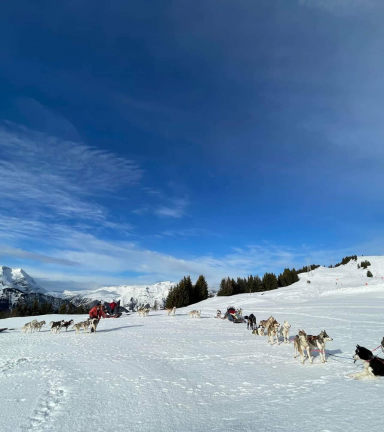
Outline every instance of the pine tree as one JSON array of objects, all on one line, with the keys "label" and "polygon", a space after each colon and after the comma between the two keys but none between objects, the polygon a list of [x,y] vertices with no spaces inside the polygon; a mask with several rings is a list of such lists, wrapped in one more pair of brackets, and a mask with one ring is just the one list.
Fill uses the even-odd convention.
[{"label": "pine tree", "polygon": [[40,308],[39,303],[37,298],[36,297],[30,309],[30,315],[34,315],[35,316],[40,314]]},{"label": "pine tree", "polygon": [[194,292],[196,293],[198,300],[196,301],[201,301],[207,299],[208,297],[208,285],[203,275],[200,275],[194,287]]},{"label": "pine tree", "polygon": [[220,284],[220,288],[217,294],[219,296],[229,296],[233,295],[233,291],[232,279],[228,277],[227,278],[223,278]]},{"label": "pine tree", "polygon": [[277,279],[275,274],[271,273],[265,273],[265,274],[262,281],[264,288],[266,291],[269,290],[277,289],[278,288],[278,284]]},{"label": "pine tree", "polygon": [[62,303],[58,311],[59,314],[66,314],[67,312],[67,307],[65,303]]}]

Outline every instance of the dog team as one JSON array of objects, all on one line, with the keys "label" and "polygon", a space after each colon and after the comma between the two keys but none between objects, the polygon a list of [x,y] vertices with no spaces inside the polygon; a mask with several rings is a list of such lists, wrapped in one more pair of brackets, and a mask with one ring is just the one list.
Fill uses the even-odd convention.
[{"label": "dog team", "polygon": [[[52,321],[49,323],[52,333],[60,333],[60,331],[63,327],[67,331],[69,326],[74,325],[71,328],[76,330],[76,334],[80,333],[80,330],[83,329],[86,334],[90,329],[90,332],[96,332],[97,326],[99,322],[99,318],[89,318],[86,320],[75,324],[73,320],[67,321],[63,320],[59,321]],[[22,333],[31,333],[35,331],[41,331],[41,328],[47,323],[44,321],[39,322],[36,320],[26,323],[21,329]]]}]

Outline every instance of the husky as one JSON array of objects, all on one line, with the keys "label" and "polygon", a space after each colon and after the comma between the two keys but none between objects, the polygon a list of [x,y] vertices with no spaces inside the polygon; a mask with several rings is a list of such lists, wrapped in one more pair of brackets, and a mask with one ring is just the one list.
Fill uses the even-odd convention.
[{"label": "husky", "polygon": [[29,322],[24,325],[21,330],[22,333],[28,333],[28,330],[31,334],[33,327],[33,321],[31,322]]},{"label": "husky", "polygon": [[275,319],[269,326],[267,330],[268,337],[268,341],[271,345],[274,344],[274,340],[276,337],[276,342],[278,346],[279,342],[278,335],[278,330],[280,325]]},{"label": "husky", "polygon": [[311,355],[310,344],[309,344],[307,335],[305,331],[299,329],[299,331],[294,340],[294,347],[295,353],[294,358],[295,358],[300,354],[302,365],[304,362],[304,350],[306,350],[310,363],[313,363],[313,358]]},{"label": "husky", "polygon": [[89,325],[90,325],[90,319],[85,320],[87,321],[80,322],[76,324],[74,324],[72,328],[76,329],[76,332],[74,333],[79,334],[81,329],[82,327],[85,333],[87,333]]},{"label": "husky", "polygon": [[51,332],[54,333],[59,333],[62,326],[64,322],[64,320],[59,321],[53,322],[53,321],[49,323],[51,327]]},{"label": "husky", "polygon": [[256,326],[256,318],[254,314],[249,314],[251,315],[247,316],[244,317],[247,323],[247,330],[254,330],[254,329]]},{"label": "husky", "polygon": [[100,320],[97,318],[91,318],[90,320],[89,318],[90,331],[92,332],[96,332],[96,330]]},{"label": "husky", "polygon": [[175,306],[172,308],[167,309],[167,315],[170,316],[172,315],[175,316],[175,313],[177,308]]},{"label": "husky", "polygon": [[273,316],[270,316],[267,320],[263,320],[258,323],[267,330],[268,330],[269,325],[276,320],[275,319]]},{"label": "husky", "polygon": [[288,321],[284,321],[284,323],[280,328],[280,336],[284,338],[283,339],[284,343],[289,343],[289,334],[291,325],[290,325]]},{"label": "husky", "polygon": [[329,337],[325,330],[322,330],[318,336],[316,336],[308,335],[308,341],[311,347],[319,350],[321,359],[323,363],[327,361],[326,358],[326,354],[325,350],[326,342],[334,340],[330,337]]},{"label": "husky", "polygon": [[148,316],[149,312],[149,308],[141,308],[139,309],[138,310],[138,315],[140,316],[144,316],[142,317]]},{"label": "husky", "polygon": [[67,331],[68,327],[72,325],[73,323],[74,325],[74,321],[72,319],[69,321],[64,321],[62,325],[62,327],[65,327],[67,333]]},{"label": "husky", "polygon": [[216,316],[213,318],[217,318],[221,319],[221,310],[217,310]]},{"label": "husky", "polygon": [[192,318],[200,318],[201,314],[201,309],[200,311],[194,310],[193,310],[189,312],[189,316]]},{"label": "husky", "polygon": [[363,379],[376,378],[380,376],[384,376],[384,360],[380,358],[373,355],[372,351],[368,350],[367,348],[356,345],[355,355],[353,357],[354,363],[359,360],[364,363],[364,371],[360,372],[350,375],[349,376],[357,380]]},{"label": "husky", "polygon": [[38,330],[40,332],[42,327],[44,327],[42,326],[46,324],[46,322],[44,321],[39,321],[41,322],[37,322],[35,325],[36,332]]}]

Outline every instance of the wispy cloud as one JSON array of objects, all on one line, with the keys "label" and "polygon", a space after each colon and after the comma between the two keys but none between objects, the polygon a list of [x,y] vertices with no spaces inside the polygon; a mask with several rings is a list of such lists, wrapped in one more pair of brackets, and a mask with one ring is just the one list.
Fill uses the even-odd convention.
[{"label": "wispy cloud", "polygon": [[95,221],[102,221],[107,225],[113,222],[107,222],[107,211],[93,199],[100,193],[110,193],[126,186],[137,183],[142,176],[142,171],[135,162],[117,156],[111,153],[103,151],[84,145],[62,140],[7,123],[0,128],[0,169],[2,174],[0,178],[0,198],[2,202],[2,209],[12,216],[26,215],[37,220],[52,218],[75,218],[76,220],[87,219]]},{"label": "wispy cloud", "polygon": [[178,218],[182,218],[186,213],[186,209],[190,201],[186,198],[174,198],[169,200],[169,205],[161,205],[155,209],[155,213],[159,216],[164,217]]}]

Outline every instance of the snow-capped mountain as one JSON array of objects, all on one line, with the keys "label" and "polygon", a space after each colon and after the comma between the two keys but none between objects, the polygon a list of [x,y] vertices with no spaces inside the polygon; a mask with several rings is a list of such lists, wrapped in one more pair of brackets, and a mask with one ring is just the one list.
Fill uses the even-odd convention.
[{"label": "snow-capped mountain", "polygon": [[109,302],[113,300],[120,300],[122,306],[128,306],[128,307],[138,304],[149,304],[153,306],[156,300],[158,305],[163,305],[170,289],[175,284],[169,281],[161,282],[152,285],[127,285],[102,287],[95,290],[73,291],[65,290],[61,296],[61,297],[69,300],[76,304],[88,303],[93,300],[99,300]]},{"label": "snow-capped mountain", "polygon": [[37,284],[35,280],[27,274],[24,270],[20,269],[14,269],[4,266],[0,266],[0,289],[9,288],[14,288],[23,292],[24,293],[44,293],[46,290]]}]

